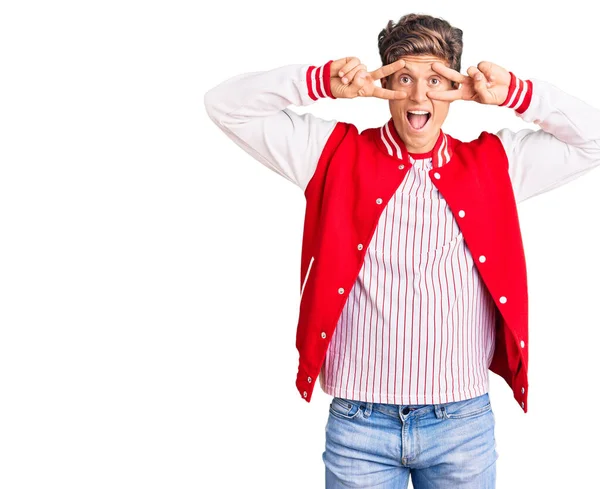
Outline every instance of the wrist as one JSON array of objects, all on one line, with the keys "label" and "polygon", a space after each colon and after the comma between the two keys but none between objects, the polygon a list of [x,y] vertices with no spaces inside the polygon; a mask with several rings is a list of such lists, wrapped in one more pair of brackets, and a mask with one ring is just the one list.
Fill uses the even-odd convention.
[{"label": "wrist", "polygon": [[533,87],[531,80],[523,80],[517,77],[513,72],[509,72],[511,76],[510,82],[506,99],[498,106],[505,106],[515,110],[517,113],[522,113],[528,108],[531,101]]},{"label": "wrist", "polygon": [[306,73],[306,82],[308,89],[308,93],[311,99],[316,100],[323,98],[336,98],[331,91],[331,77],[330,70],[333,59],[321,66],[310,65]]}]

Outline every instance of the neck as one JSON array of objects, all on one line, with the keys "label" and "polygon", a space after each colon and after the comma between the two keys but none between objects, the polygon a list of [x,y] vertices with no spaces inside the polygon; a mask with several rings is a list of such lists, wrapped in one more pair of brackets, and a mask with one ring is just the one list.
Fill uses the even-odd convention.
[{"label": "neck", "polygon": [[426,152],[420,153],[409,151],[408,152],[413,158],[418,159],[428,158],[433,156],[433,151],[431,150]]},{"label": "neck", "polygon": [[414,146],[408,145],[405,143],[407,151],[412,154],[422,154],[431,153],[434,147],[437,140],[437,139],[425,145],[421,146]]}]

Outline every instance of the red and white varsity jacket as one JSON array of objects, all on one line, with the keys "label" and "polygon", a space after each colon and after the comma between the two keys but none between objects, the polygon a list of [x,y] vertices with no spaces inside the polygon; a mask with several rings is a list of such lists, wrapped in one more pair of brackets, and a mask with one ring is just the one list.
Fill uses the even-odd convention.
[{"label": "red and white varsity jacket", "polygon": [[[289,105],[306,106],[323,97],[332,97],[329,85],[329,62],[320,67],[303,64],[289,65],[267,71],[242,74],[227,80],[205,93],[205,105],[209,116],[225,134],[255,159],[300,187],[307,197],[300,272],[300,305],[296,342],[299,353],[299,368],[295,384],[301,396],[309,401],[326,356],[331,339],[350,292],[362,267],[381,215],[412,166],[408,153],[390,121],[380,127],[359,132],[353,124],[317,118],[309,113],[300,115],[290,109]],[[474,141],[462,142],[441,131],[433,151],[434,163],[427,175],[450,208],[489,295],[493,300],[495,316],[495,346],[489,369],[504,378],[522,409],[527,413],[528,321],[528,304],[526,266],[516,204],[575,179],[600,164],[600,111],[544,81],[534,79],[523,82],[511,74],[511,87],[504,105],[513,109],[521,119],[540,125],[540,130],[525,129],[515,132],[504,128],[495,134],[484,132]]]}]

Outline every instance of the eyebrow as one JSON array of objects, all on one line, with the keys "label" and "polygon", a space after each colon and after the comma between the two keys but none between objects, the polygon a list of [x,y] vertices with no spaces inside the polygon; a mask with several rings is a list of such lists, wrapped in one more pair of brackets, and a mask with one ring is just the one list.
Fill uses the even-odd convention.
[{"label": "eyebrow", "polygon": [[[408,66],[404,66],[404,67],[394,74],[394,76],[398,76],[399,74],[402,70],[406,70],[410,72],[410,73],[414,73]],[[441,76],[430,67],[429,71],[425,74],[433,74]]]}]

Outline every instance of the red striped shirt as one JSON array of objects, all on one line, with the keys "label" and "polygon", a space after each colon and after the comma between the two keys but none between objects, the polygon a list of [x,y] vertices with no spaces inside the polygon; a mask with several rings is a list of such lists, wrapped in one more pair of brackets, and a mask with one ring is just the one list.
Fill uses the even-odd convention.
[{"label": "red striped shirt", "polygon": [[[440,154],[430,158],[410,159],[413,166],[383,212],[366,254],[364,262],[335,328],[319,378],[322,389],[330,395],[363,401],[398,404],[427,404],[451,402],[478,396],[488,391],[488,371],[495,345],[495,305],[477,270],[459,227],[444,199],[433,184],[428,174],[435,160],[439,166],[448,160]],[[382,129],[381,135],[391,153],[401,157],[400,149],[394,146],[396,135],[390,120]]]}]

